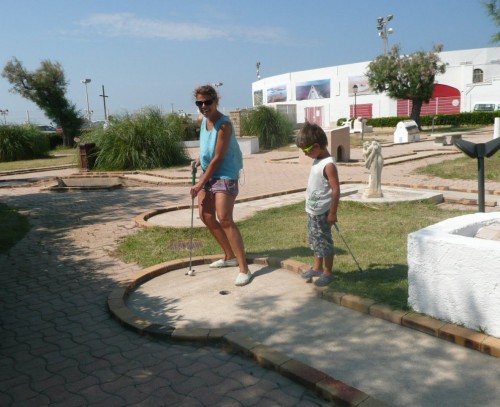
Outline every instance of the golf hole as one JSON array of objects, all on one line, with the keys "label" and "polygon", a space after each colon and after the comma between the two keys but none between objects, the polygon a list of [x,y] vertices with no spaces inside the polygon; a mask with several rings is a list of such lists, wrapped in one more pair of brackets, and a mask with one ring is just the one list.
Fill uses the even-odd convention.
[{"label": "golf hole", "polygon": [[221,295],[226,295],[230,294],[230,291],[226,290],[223,290],[218,293]]}]

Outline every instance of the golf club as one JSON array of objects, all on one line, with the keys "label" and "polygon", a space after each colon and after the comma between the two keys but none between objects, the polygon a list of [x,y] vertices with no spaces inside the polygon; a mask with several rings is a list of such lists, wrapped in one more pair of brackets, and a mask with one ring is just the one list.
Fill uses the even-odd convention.
[{"label": "golf club", "polygon": [[[195,271],[192,267],[192,255],[193,243],[194,221],[194,198],[192,198],[191,209],[191,220],[190,241],[190,251],[189,270],[187,274],[187,275],[191,276],[195,276]],[[192,171],[192,185],[196,184],[195,183],[196,177],[196,161],[193,161],[191,165]]]},{"label": "golf club", "polygon": [[357,266],[360,272],[364,272],[363,271],[360,266],[353,254],[347,243],[342,235],[339,227],[336,222],[335,224],[334,222],[334,226],[338,233],[348,250]]}]

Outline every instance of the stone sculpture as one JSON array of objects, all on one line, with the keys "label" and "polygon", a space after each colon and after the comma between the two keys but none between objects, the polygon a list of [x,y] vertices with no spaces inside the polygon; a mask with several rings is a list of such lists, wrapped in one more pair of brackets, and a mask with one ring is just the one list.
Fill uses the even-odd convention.
[{"label": "stone sculpture", "polygon": [[365,160],[365,167],[370,170],[368,188],[364,190],[363,197],[366,198],[379,198],[384,197],[381,188],[381,176],[384,160],[382,154],[382,146],[376,141],[367,141],[363,143],[363,156]]}]

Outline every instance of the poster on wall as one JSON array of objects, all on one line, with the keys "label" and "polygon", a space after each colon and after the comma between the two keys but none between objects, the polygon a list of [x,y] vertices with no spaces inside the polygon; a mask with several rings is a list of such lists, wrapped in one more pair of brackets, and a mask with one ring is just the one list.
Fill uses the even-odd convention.
[{"label": "poster on wall", "polygon": [[373,90],[369,87],[368,82],[368,78],[365,76],[351,76],[349,77],[348,78],[348,95],[350,96],[354,96],[354,92],[353,88],[356,84],[358,88],[357,91],[357,95],[361,95],[374,94]]},{"label": "poster on wall", "polygon": [[287,92],[286,85],[278,85],[280,86],[275,86],[267,89],[267,103],[282,102],[286,101],[287,99]]},{"label": "poster on wall", "polygon": [[254,106],[259,106],[263,104],[263,90],[257,90],[259,91],[255,91],[253,95],[254,102]]},{"label": "poster on wall", "polygon": [[311,81],[299,83],[296,86],[296,100],[302,100],[319,99],[330,98],[330,80],[328,79],[321,80]]}]

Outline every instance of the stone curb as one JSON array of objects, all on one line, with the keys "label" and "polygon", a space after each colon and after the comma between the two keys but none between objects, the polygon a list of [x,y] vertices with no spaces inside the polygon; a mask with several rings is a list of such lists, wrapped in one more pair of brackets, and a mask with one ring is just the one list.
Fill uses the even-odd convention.
[{"label": "stone curb", "polygon": [[[319,370],[290,357],[279,351],[261,343],[246,335],[228,328],[213,329],[200,327],[196,328],[177,328],[173,326],[158,324],[141,318],[136,315],[127,307],[126,302],[128,295],[140,285],[158,276],[173,270],[186,267],[189,263],[188,258],[164,263],[144,269],[135,273],[127,280],[122,282],[109,294],[107,302],[108,308],[113,317],[126,327],[140,334],[157,338],[183,342],[196,342],[204,344],[221,344],[226,351],[240,354],[253,359],[262,367],[273,370],[315,392],[324,399],[349,406],[372,407],[384,407],[389,405],[349,385],[338,380]],[[297,272],[307,268],[305,264],[291,260],[283,261],[277,258],[249,256],[249,263],[263,264],[278,267]],[[192,265],[208,264],[221,257],[219,255],[195,257],[191,261]]]},{"label": "stone curb", "polygon": [[[136,272],[127,280],[122,282],[109,294],[107,303],[109,311],[120,323],[142,335],[177,341],[194,342],[209,344],[222,344],[228,352],[240,353],[255,360],[261,366],[274,370],[284,376],[289,378],[314,391],[327,400],[344,403],[349,406],[387,406],[387,404],[314,368],[292,358],[281,352],[263,344],[244,334],[234,331],[230,327],[214,329],[201,327],[197,328],[177,328],[173,326],[158,324],[138,317],[128,308],[126,302],[128,295],[142,284],[158,276],[176,269],[188,267],[189,259],[182,259],[159,264]],[[338,292],[331,289],[315,287],[317,295],[324,300],[403,326],[431,335],[494,357],[500,357],[500,338],[494,337],[410,311],[393,310],[390,306],[354,295]],[[298,261],[267,257],[249,256],[247,262],[281,268],[297,273],[308,270],[308,266]],[[219,255],[192,257],[192,265],[208,264],[221,257]]]}]

